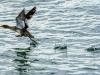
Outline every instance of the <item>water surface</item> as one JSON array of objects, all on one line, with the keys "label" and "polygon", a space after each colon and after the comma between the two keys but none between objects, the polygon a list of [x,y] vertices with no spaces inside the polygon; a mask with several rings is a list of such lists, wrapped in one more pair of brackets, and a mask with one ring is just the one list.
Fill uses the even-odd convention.
[{"label": "water surface", "polygon": [[[98,0],[2,0],[4,1],[0,1],[0,23],[12,25],[15,25],[15,18],[18,14],[25,7],[27,12],[29,10],[34,6],[38,7],[37,8],[37,12],[36,13],[30,21],[29,23],[30,29],[29,29],[36,38],[38,38],[39,45],[34,48],[33,46],[30,50],[28,47],[30,47],[30,43],[31,41],[27,38],[23,37],[19,38],[14,36],[16,35],[14,31],[0,29],[0,75],[100,75],[100,51],[87,51],[86,49],[92,46],[93,47],[100,47],[100,1]],[[58,45],[67,45],[67,49],[56,49],[55,51],[54,47]]]}]

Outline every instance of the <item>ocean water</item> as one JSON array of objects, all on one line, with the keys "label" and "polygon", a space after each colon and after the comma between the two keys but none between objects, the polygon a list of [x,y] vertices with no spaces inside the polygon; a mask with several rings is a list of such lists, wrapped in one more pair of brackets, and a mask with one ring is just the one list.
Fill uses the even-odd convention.
[{"label": "ocean water", "polygon": [[[15,32],[8,30],[0,29],[0,75],[100,75],[100,50],[99,52],[100,42],[100,1],[98,0],[0,0],[0,24],[16,25],[16,23],[15,19],[19,12],[24,8],[25,8],[27,13],[32,7],[37,6],[36,13],[29,22],[29,29],[30,31],[35,37],[39,43],[36,47],[31,46],[29,38],[21,37],[16,37],[17,34]],[[92,48],[90,47],[97,48],[99,49],[97,50],[93,50],[88,51],[87,48]],[[56,46],[61,46],[59,47],[67,46],[67,50],[65,47],[65,49],[59,48],[55,49]],[[31,47],[31,49],[28,48]]]}]

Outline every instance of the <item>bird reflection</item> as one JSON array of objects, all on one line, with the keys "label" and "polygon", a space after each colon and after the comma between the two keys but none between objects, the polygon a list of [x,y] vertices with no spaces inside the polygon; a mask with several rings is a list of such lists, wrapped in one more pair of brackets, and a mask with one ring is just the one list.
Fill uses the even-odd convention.
[{"label": "bird reflection", "polygon": [[29,57],[28,56],[31,50],[29,47],[27,48],[23,48],[25,49],[19,48],[17,48],[15,49],[16,55],[17,56],[14,60],[14,61],[16,65],[15,69],[19,72],[19,75],[28,75],[28,72],[31,66],[29,63]]}]

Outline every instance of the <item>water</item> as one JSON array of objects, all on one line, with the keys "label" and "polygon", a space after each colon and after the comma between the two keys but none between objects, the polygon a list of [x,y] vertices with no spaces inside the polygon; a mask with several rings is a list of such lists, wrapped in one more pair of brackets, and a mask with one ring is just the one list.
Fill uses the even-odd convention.
[{"label": "water", "polygon": [[[1,0],[0,3],[0,24],[4,24],[15,25],[15,18],[18,14],[23,8],[26,8],[26,11],[30,10],[33,6],[37,6],[37,11],[36,13],[30,21],[29,26],[30,26],[30,30],[35,37],[37,38],[39,43],[37,47],[32,47],[30,50],[30,40],[27,38],[23,37],[19,38],[14,36],[16,35],[14,31],[0,29],[0,75],[100,75],[100,52],[99,50],[95,51],[87,51],[86,49],[90,47],[100,47],[100,1],[98,0]],[[55,47],[60,45],[63,46],[63,45],[67,45],[67,49],[56,49],[55,51]]]}]

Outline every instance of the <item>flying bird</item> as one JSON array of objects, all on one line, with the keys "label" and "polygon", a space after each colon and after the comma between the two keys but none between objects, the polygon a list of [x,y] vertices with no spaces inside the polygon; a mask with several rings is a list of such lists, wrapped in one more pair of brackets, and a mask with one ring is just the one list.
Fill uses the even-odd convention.
[{"label": "flying bird", "polygon": [[36,11],[36,7],[33,7],[29,12],[25,14],[25,9],[22,10],[16,18],[16,26],[2,25],[0,27],[7,29],[13,30],[14,31],[20,34],[16,36],[19,37],[19,36],[22,37],[22,36],[29,37],[36,45],[37,43],[35,40],[33,35],[27,30],[29,27],[27,21],[30,20],[35,13]]}]

